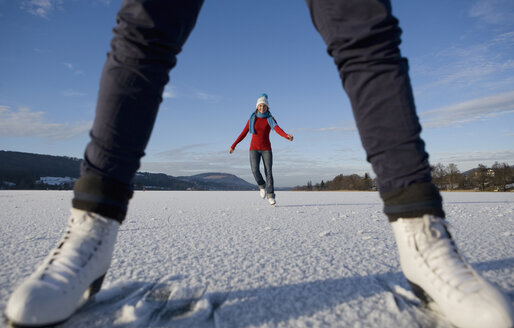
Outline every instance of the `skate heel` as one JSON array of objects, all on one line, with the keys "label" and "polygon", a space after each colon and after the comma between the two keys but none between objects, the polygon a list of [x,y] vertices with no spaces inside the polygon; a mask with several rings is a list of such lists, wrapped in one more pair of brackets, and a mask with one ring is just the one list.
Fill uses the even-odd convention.
[{"label": "skate heel", "polygon": [[422,301],[423,305],[427,306],[429,304],[434,302],[432,298],[419,286],[408,280],[407,280],[414,294]]},{"label": "skate heel", "polygon": [[100,291],[104,279],[106,274],[104,274],[98,278],[94,281],[93,282],[84,293],[82,297],[82,300],[85,301],[89,299],[94,296],[94,295]]}]

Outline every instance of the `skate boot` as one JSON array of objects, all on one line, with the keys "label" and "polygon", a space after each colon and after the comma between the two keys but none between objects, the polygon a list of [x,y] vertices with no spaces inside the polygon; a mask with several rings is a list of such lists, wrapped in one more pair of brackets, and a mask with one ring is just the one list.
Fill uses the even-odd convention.
[{"label": "skate boot", "polygon": [[5,313],[7,318],[12,325],[25,327],[53,325],[66,320],[88,299],[100,290],[102,282],[110,263],[120,222],[103,217],[97,214],[72,208],[68,227],[57,247],[53,249],[44,261],[31,276],[15,289],[8,302]]},{"label": "skate boot", "polygon": [[260,195],[260,197],[264,199],[266,197],[266,193],[265,188],[263,188],[259,187]]},{"label": "skate boot", "polygon": [[476,272],[472,268],[459,253],[448,231],[444,220],[430,215],[426,215],[421,218],[407,219],[397,219],[392,225],[399,251],[401,267],[415,294],[424,302],[443,314],[453,325],[462,328],[483,327],[510,328],[514,327],[514,317],[512,307],[509,300],[504,296],[500,290],[485,280]]},{"label": "skate boot", "polygon": [[269,196],[268,199],[268,203],[269,201],[270,205],[275,206],[276,204],[275,198],[273,196]]}]

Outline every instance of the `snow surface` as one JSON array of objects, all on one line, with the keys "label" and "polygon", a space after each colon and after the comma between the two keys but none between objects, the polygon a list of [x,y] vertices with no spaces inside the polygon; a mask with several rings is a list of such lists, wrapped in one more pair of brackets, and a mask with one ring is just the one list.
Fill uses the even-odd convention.
[{"label": "snow surface", "polygon": [[[126,222],[121,227],[111,267],[101,292],[61,327],[451,327],[446,320],[420,306],[400,271],[396,248],[391,228],[381,210],[382,204],[376,192],[277,192],[277,207],[272,207],[254,191],[196,191],[143,191],[135,193]],[[14,287],[21,282],[46,255],[59,239],[67,223],[72,191],[0,191],[0,312],[4,312],[7,300]],[[514,193],[443,193],[447,216],[452,225],[451,230],[461,251],[478,271],[504,290],[514,303]]]}]

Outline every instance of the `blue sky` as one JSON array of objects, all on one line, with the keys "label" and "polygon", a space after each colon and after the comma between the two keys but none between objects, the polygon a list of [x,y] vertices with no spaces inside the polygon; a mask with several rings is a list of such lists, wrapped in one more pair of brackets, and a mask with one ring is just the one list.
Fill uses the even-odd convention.
[{"label": "blue sky", "polygon": [[[178,58],[178,66],[171,72],[155,127],[142,164],[141,171],[160,172],[176,176],[215,171],[235,174],[253,183],[248,160],[249,135],[230,156],[228,150],[243,128],[261,93],[266,92],[269,96],[271,110],[281,128],[296,137],[292,143],[272,132],[275,185],[280,187],[297,185],[331,179],[338,174],[373,173],[362,149],[348,101],[331,58],[326,53],[324,44],[312,25],[306,5],[303,1],[252,0],[206,0],[195,29]],[[483,163],[489,166],[496,161],[514,164],[514,2],[510,0],[454,1],[392,0],[394,14],[399,18],[403,33],[402,53],[409,59],[415,98],[431,163],[455,163],[462,172]],[[94,115],[99,78],[109,45],[120,0],[0,0],[0,149],[75,157],[82,157]]]}]

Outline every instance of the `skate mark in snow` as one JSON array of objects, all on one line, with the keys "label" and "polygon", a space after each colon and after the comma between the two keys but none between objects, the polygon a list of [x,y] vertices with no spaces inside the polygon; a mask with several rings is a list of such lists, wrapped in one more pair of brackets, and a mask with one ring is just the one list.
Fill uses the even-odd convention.
[{"label": "skate mark in snow", "polygon": [[131,328],[144,327],[213,327],[213,308],[219,307],[219,305],[212,306],[205,294],[207,287],[203,286],[197,286],[191,287],[183,285],[180,280],[182,276],[167,276],[156,282],[124,282],[115,284],[103,290],[87,303],[68,321],[61,327],[97,327],[106,326]]},{"label": "skate mark in snow", "polygon": [[169,325],[176,326],[191,321],[191,325],[196,320],[189,320],[195,317],[204,321],[208,321],[211,316],[211,306],[208,299],[203,297],[206,291],[206,287],[183,287],[177,284],[162,282],[154,284],[135,304],[128,304],[123,306],[114,324],[126,324],[129,326],[164,326]]}]

